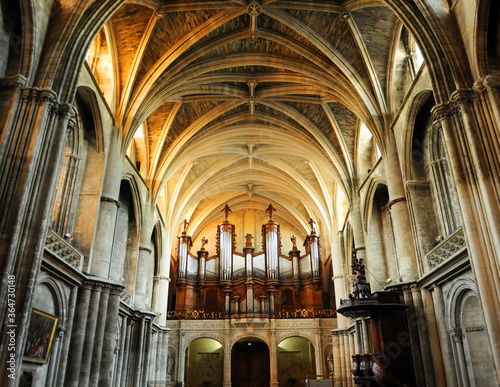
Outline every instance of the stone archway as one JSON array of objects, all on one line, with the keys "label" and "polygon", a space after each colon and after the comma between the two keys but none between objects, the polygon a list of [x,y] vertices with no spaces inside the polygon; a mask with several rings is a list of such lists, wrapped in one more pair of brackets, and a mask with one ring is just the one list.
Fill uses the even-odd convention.
[{"label": "stone archway", "polygon": [[221,387],[223,384],[224,350],[222,346],[217,340],[210,338],[199,338],[192,341],[186,349],[185,379],[185,387],[191,387],[200,386]]},{"label": "stone archway", "polygon": [[307,375],[311,376],[316,374],[315,349],[310,340],[302,337],[295,336],[289,337],[281,341],[278,346],[278,376],[279,386],[291,387],[294,386],[303,386]]},{"label": "stone archway", "polygon": [[254,338],[245,338],[238,341],[233,345],[231,353],[231,385],[241,387],[256,387],[269,386],[270,382],[270,352],[266,343],[260,339]]}]

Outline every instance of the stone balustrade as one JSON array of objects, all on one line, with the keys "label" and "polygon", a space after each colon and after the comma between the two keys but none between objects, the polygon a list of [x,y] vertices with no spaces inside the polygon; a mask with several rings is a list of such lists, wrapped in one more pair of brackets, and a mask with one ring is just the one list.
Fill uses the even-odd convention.
[{"label": "stone balustrade", "polygon": [[76,270],[81,271],[83,266],[84,258],[83,254],[81,253],[68,242],[52,230],[49,230],[46,239],[45,249],[58,258],[68,264]]},{"label": "stone balustrade", "polygon": [[429,269],[433,269],[449,259],[457,255],[466,249],[466,243],[464,233],[462,228],[460,228],[451,234],[444,240],[437,245],[431,250],[426,254],[425,259],[427,262]]}]

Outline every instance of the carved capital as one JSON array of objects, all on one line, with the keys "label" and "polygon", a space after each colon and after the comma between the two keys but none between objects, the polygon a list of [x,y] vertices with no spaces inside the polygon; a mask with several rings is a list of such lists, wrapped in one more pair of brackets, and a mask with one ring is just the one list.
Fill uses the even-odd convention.
[{"label": "carved capital", "polygon": [[433,116],[435,121],[441,122],[444,119],[448,118],[451,114],[451,105],[448,103],[442,103],[434,106],[431,110],[431,112]]},{"label": "carved capital", "polygon": [[17,75],[0,79],[0,89],[19,89],[24,87],[27,83],[27,78],[20,74],[17,74]]},{"label": "carved capital", "polygon": [[38,97],[40,102],[43,103],[53,104],[57,104],[57,95],[53,90],[47,89],[41,89],[43,90],[39,90]]},{"label": "carved capital", "polygon": [[452,93],[451,98],[451,99],[457,108],[461,109],[470,107],[470,106],[477,98],[477,96],[475,92],[471,89],[459,89]]},{"label": "carved capital", "polygon": [[481,93],[495,91],[499,88],[500,84],[500,77],[499,77],[495,75],[488,75],[487,77],[481,78],[474,83],[473,87],[477,92]]}]

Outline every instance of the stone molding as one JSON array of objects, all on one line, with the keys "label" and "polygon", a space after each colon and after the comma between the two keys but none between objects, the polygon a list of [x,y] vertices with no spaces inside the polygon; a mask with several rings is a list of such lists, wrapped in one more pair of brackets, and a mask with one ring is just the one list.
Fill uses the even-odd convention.
[{"label": "stone molding", "polygon": [[152,253],[152,249],[146,246],[142,245],[139,246],[139,251],[145,251],[149,253],[150,254]]},{"label": "stone molding", "polygon": [[121,206],[121,205],[119,201],[113,198],[103,195],[101,197],[101,202],[107,202],[114,203],[119,209]]},{"label": "stone molding", "polygon": [[[418,181],[412,180],[406,182],[406,190],[409,191],[426,191],[430,190],[430,183],[425,181]],[[442,159],[434,161],[433,162],[433,163],[445,161]]]},{"label": "stone molding", "polygon": [[406,197],[399,197],[389,201],[388,204],[388,208],[391,209],[391,207],[395,204],[399,202],[406,201]]},{"label": "stone molding", "polygon": [[460,253],[466,249],[466,242],[464,233],[461,227],[448,237],[428,253],[426,254],[425,258],[427,262],[430,269],[433,269],[454,256]]},{"label": "stone molding", "polygon": [[22,74],[18,74],[13,76],[0,79],[0,89],[19,89],[25,87],[28,81],[26,77],[25,78]]}]

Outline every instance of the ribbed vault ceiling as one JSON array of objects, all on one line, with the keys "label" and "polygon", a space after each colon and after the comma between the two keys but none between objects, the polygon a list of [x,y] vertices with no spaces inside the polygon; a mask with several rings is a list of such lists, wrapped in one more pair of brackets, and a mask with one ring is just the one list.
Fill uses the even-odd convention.
[{"label": "ribbed vault ceiling", "polygon": [[338,187],[349,197],[355,180],[356,138],[361,120],[367,125],[376,139],[380,139],[387,120],[387,66],[398,21],[392,12],[380,2],[365,0],[340,1],[228,0],[213,1],[187,0],[166,2],[153,9],[137,4],[127,4],[108,22],[106,29],[107,43],[116,62],[115,80],[118,91],[114,109],[128,148],[139,126],[143,124],[145,177],[151,185],[153,198],[165,195],[165,221],[174,226],[187,217],[190,222],[189,231],[194,235],[210,222],[221,217],[220,210],[227,202],[233,210],[249,208],[263,210],[271,203],[278,209],[278,215],[306,234],[311,216],[319,223],[321,233],[327,237],[336,231],[336,198]]}]

